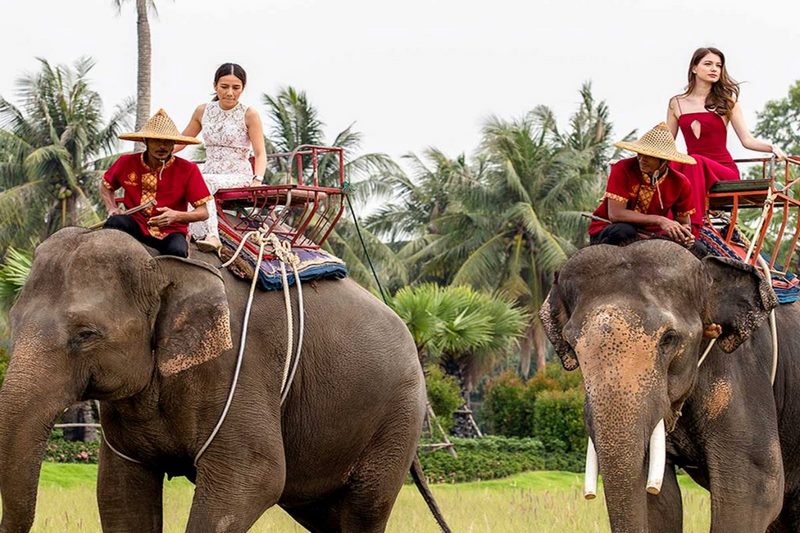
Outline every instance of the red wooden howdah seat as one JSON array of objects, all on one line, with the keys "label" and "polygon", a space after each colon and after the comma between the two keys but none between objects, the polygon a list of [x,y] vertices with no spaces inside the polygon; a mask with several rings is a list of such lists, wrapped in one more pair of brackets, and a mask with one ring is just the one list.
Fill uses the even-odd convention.
[{"label": "red wooden howdah seat", "polygon": [[[733,243],[734,230],[738,223],[740,228],[749,226],[753,233],[754,244],[748,261],[754,265],[762,250],[771,249],[769,265],[772,270],[783,273],[790,269],[794,252],[800,239],[800,156],[789,156],[785,162],[777,163],[771,158],[760,158],[736,160],[737,164],[748,163],[761,163],[761,179],[745,179],[738,181],[720,181],[711,188],[708,195],[709,211],[729,211],[729,221],[722,236],[727,244]],[[740,216],[743,210],[752,210],[753,214],[746,225]]]},{"label": "red wooden howdah seat", "polygon": [[[330,234],[344,211],[344,161],[342,148],[305,145],[290,153],[268,154],[268,163],[279,171],[283,183],[267,184],[256,187],[235,188],[218,190],[215,196],[220,232],[235,242],[239,243],[246,232],[263,228],[265,236],[271,233],[290,242],[292,247],[304,249],[319,249]],[[259,247],[249,240],[245,246],[256,254]],[[325,177],[333,183],[323,185],[319,182]]]}]

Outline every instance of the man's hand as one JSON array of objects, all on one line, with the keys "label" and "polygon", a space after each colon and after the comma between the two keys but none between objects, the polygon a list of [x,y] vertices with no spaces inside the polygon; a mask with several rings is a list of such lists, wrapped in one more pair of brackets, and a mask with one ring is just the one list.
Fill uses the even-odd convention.
[{"label": "man's hand", "polygon": [[659,223],[659,226],[670,239],[686,246],[690,246],[695,241],[690,227],[679,223],[677,221],[662,217]]},{"label": "man's hand", "polygon": [[165,227],[180,221],[180,219],[182,212],[173,210],[165,207],[157,207],[156,211],[160,213],[159,215],[152,217],[147,221],[149,226]]}]

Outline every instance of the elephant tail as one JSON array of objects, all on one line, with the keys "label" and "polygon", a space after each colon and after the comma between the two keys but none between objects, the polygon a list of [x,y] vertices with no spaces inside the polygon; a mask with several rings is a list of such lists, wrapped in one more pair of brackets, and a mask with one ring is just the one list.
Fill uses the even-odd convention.
[{"label": "elephant tail", "polygon": [[418,456],[415,454],[411,467],[411,475],[415,484],[437,522],[443,533],[452,533],[443,516],[429,488],[420,463]]}]

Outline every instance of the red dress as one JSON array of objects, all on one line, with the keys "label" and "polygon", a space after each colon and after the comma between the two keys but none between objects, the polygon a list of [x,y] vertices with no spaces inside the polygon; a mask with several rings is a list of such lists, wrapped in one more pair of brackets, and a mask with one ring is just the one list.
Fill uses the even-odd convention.
[{"label": "red dress", "polygon": [[[726,146],[727,140],[727,126],[723,119],[716,112],[705,112],[683,113],[678,119],[678,124],[684,138],[688,153],[696,159],[697,165],[671,163],[671,167],[686,175],[692,186],[693,204],[695,211],[691,218],[692,224],[696,229],[702,226],[707,204],[707,191],[718,181],[740,180],[739,171]],[[692,127],[696,121],[699,126],[699,135],[696,135]]]}]

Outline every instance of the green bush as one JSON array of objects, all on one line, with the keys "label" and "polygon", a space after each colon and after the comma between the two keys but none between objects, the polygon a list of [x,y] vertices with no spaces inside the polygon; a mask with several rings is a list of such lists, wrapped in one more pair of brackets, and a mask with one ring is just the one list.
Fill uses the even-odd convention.
[{"label": "green bush", "polygon": [[582,390],[574,389],[565,391],[553,390],[542,391],[537,395],[533,410],[533,435],[548,444],[555,439],[565,444],[565,451],[569,453],[585,451],[587,435],[584,426],[583,408],[584,402],[584,394]]},{"label": "green bush", "polygon": [[449,433],[454,423],[453,413],[463,405],[461,394],[460,387],[455,377],[444,374],[437,365],[430,365],[425,369],[427,393],[432,408],[445,432]]},{"label": "green bush", "polygon": [[46,461],[61,463],[75,463],[96,464],[98,461],[100,442],[96,441],[90,442],[72,441],[68,441],[63,438],[63,432],[58,429],[53,431],[48,441],[45,452],[44,459]]},{"label": "green bush", "polygon": [[513,437],[526,437],[531,436],[531,429],[530,422],[532,411],[531,395],[526,394],[525,386],[513,371],[509,370],[493,379],[487,384],[482,405],[482,418],[486,421],[488,433]]},{"label": "green bush", "polygon": [[564,454],[571,456],[565,459],[568,469],[573,469],[573,465],[585,452],[586,435],[583,422],[583,401],[584,395],[581,377],[578,372],[566,372],[557,364],[551,364],[542,372],[524,383],[512,372],[503,373],[486,384],[482,413],[488,432],[511,437],[534,437],[542,442],[548,454]]}]

